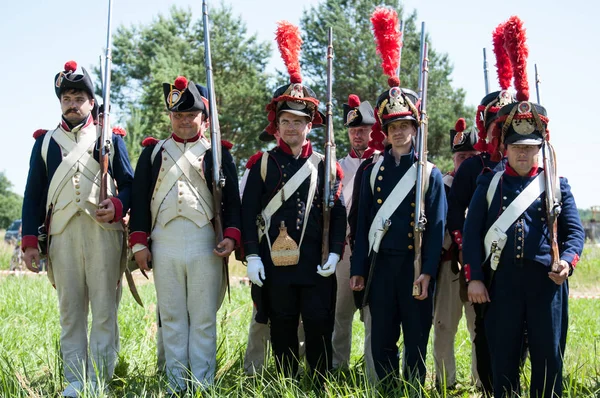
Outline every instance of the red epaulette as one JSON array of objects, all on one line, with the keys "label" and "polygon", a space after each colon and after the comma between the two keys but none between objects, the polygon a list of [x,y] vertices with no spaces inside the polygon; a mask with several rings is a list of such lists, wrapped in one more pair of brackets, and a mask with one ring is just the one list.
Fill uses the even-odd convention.
[{"label": "red epaulette", "polygon": [[142,142],[142,146],[145,147],[151,146],[152,145],[156,145],[159,141],[159,140],[153,137],[146,137]]},{"label": "red epaulette", "polygon": [[44,129],[37,129],[33,134],[33,138],[36,139],[42,136],[48,132],[48,130]]},{"label": "red epaulette", "polygon": [[341,180],[343,180],[344,176],[344,174],[343,170],[340,165],[339,162],[336,162],[336,171],[337,177]]},{"label": "red epaulette", "polygon": [[246,164],[246,168],[249,169],[251,169],[254,164],[262,157],[263,153],[262,151],[258,151],[258,152],[249,158]]},{"label": "red epaulette", "polygon": [[126,136],[126,131],[123,127],[119,126],[114,126],[112,130],[113,134],[115,134],[124,137]]},{"label": "red epaulette", "polygon": [[234,144],[226,140],[221,140],[221,142],[222,146],[229,150],[231,150]]}]

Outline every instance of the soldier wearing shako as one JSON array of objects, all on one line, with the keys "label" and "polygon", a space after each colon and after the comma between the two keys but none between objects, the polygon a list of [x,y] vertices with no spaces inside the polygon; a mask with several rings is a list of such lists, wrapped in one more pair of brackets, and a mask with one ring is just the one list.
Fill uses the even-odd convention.
[{"label": "soldier wearing shako", "polygon": [[[375,150],[368,146],[371,129],[375,121],[373,108],[368,101],[361,101],[357,95],[351,94],[348,98],[348,103],[343,105],[343,116],[344,124],[348,129],[348,136],[351,149],[347,156],[339,160],[343,173],[342,188],[347,214],[351,208],[354,185],[354,178],[359,167],[362,162],[372,156]],[[354,314],[357,308],[354,302],[353,293],[349,286],[350,272],[350,259],[351,253],[349,250],[336,268],[337,290],[335,321],[333,336],[333,368],[349,366],[352,336],[352,323]],[[364,307],[362,316],[365,326],[365,343],[364,348],[365,362],[371,373],[374,373],[370,344],[370,316],[368,307]],[[349,237],[349,227],[347,233],[347,244]]]},{"label": "soldier wearing shako", "polygon": [[[529,102],[529,92],[526,71],[526,58],[528,50],[524,44],[525,36],[521,20],[512,16],[506,25],[507,49],[513,63],[518,102],[502,107],[499,112],[496,127],[507,152],[507,165],[504,171],[487,172],[478,178],[476,191],[471,202],[465,224],[464,257],[469,299],[475,303],[488,303],[484,321],[492,360],[494,397],[507,397],[520,393],[519,371],[522,335],[527,332],[531,363],[530,396],[535,397],[560,397],[562,393],[562,372],[568,321],[568,286],[565,282],[575,267],[583,250],[584,232],[570,187],[566,179],[557,177],[554,150],[549,142],[547,111],[542,106]],[[543,167],[538,164],[538,155],[542,151]]]},{"label": "soldier wearing shako", "polygon": [[[465,160],[456,172],[452,186],[448,194],[448,205],[447,228],[459,252],[459,259],[462,259],[463,237],[463,229],[466,211],[475,191],[477,178],[485,168],[503,170],[505,161],[498,130],[494,128],[498,111],[504,106],[514,102],[514,96],[509,91],[513,74],[510,60],[504,46],[505,42],[505,23],[501,23],[493,32],[493,44],[496,61],[497,75],[501,90],[487,94],[477,108],[476,123],[479,138],[474,147],[480,154]],[[476,348],[477,370],[482,389],[486,393],[491,393],[492,385],[492,372],[487,341],[482,319],[482,310],[480,305],[475,304],[474,308],[477,315],[475,323],[475,337],[474,344]]]},{"label": "soldier wearing shako", "polygon": [[[55,92],[61,103],[62,120],[56,129],[36,134],[30,162],[30,168],[23,203],[23,238],[24,260],[30,270],[38,272],[33,262],[39,265],[40,255],[38,248],[39,228],[43,223],[48,235],[49,276],[58,293],[61,330],[61,349],[65,379],[69,384],[61,395],[76,398],[84,389],[84,382],[89,381],[91,390],[102,388],[112,377],[117,355],[117,285],[121,275],[120,264],[122,254],[124,228],[120,220],[129,208],[133,175],[125,144],[120,134],[112,134],[109,168],[108,199],[99,202],[100,180],[99,149],[99,136],[93,113],[97,108],[92,80],[84,68],[78,74],[76,62],[70,60],[54,79]],[[88,305],[91,305],[92,321],[88,347],[87,328]],[[119,187],[117,196],[114,183]]]},{"label": "soldier wearing shako", "polygon": [[[208,128],[208,104],[206,88],[179,76],[174,84],[163,83],[164,94],[173,132],[171,136],[163,140],[147,138],[136,168],[130,226],[130,241],[136,261],[142,270],[148,270],[152,260],[163,339],[169,388],[172,393],[180,393],[187,389],[186,381],[191,373],[192,381],[202,387],[210,386],[214,381],[216,362],[216,314],[222,301],[226,284],[222,257],[227,257],[241,240],[240,223],[240,204],[236,166],[229,151],[231,145],[223,141],[222,152],[222,167],[226,182],[224,187],[222,209],[215,209],[212,200],[212,153],[209,141],[204,135]],[[212,222],[216,211],[222,211],[225,238],[217,244]]]},{"label": "soldier wearing shako", "polygon": [[271,340],[278,370],[289,376],[295,376],[298,368],[298,318],[302,316],[305,334],[306,359],[314,375],[321,376],[331,369],[332,352],[331,341],[334,320],[336,279],[334,273],[343,249],[346,226],[346,215],[341,193],[341,171],[336,172],[335,197],[331,215],[329,249],[326,262],[322,263],[323,200],[325,164],[323,156],[315,152],[307,136],[313,125],[322,122],[317,107],[319,102],[310,88],[302,84],[298,59],[301,42],[299,28],[287,22],[278,22],[277,41],[292,82],[277,89],[267,109],[270,123],[266,131],[271,134],[278,132],[280,138],[275,149],[254,156],[243,195],[242,231],[249,277],[253,284],[252,293],[258,311],[256,321],[264,323],[270,320]]},{"label": "soldier wearing shako", "polygon": [[[351,262],[351,289],[358,291],[369,288],[365,293],[372,317],[371,332],[372,355],[378,377],[393,386],[397,380],[392,376],[398,373],[399,365],[398,341],[401,327],[404,335],[404,378],[425,382],[425,359],[433,309],[432,294],[442,247],[446,210],[446,203],[441,172],[430,163],[426,165],[424,197],[425,209],[428,222],[423,238],[422,257],[422,271],[420,275],[414,275],[415,240],[413,235],[417,172],[415,150],[413,143],[420,115],[417,94],[408,89],[400,88],[400,82],[396,74],[398,59],[399,33],[396,11],[385,8],[377,8],[371,18],[378,47],[378,52],[382,55],[384,72],[389,76],[388,83],[390,88],[379,95],[375,109],[376,123],[373,128],[374,133],[383,130],[391,146],[376,163],[369,164],[364,170],[361,188],[355,245]],[[413,298],[413,285],[419,285],[421,294]]]},{"label": "soldier wearing shako", "polygon": [[[454,352],[455,337],[464,307],[468,331],[473,342],[475,335],[475,314],[472,304],[468,301],[464,276],[460,271],[461,265],[458,258],[458,249],[446,228],[443,250],[437,277],[434,305],[434,326],[433,351],[436,373],[436,386],[440,389],[446,388],[451,389],[456,385],[456,364]],[[477,137],[477,130],[472,128],[468,131],[465,119],[461,118],[456,123],[454,129],[450,129],[450,145],[454,167],[453,171],[446,173],[443,177],[444,187],[447,195],[455,179],[456,172],[464,161],[479,153],[474,147]],[[471,370],[473,379],[476,384],[480,384],[477,374],[475,347],[473,343],[471,359]]]}]

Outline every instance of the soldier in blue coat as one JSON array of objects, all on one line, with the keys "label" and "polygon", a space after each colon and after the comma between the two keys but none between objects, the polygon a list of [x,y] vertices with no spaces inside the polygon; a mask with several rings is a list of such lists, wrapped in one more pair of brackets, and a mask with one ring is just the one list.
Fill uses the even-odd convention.
[{"label": "soldier in blue coat", "polygon": [[[100,201],[99,129],[95,124],[97,107],[92,80],[83,67],[79,74],[76,62],[70,60],[54,78],[54,88],[61,105],[62,117],[59,125],[51,131],[39,130],[33,135],[36,141],[33,147],[23,205],[23,239],[24,261],[30,270],[37,272],[40,258],[38,244],[44,243],[43,235],[48,234],[49,277],[57,290],[60,316],[62,365],[67,385],[61,396],[76,397],[85,389],[84,382],[90,382],[88,388],[97,392],[112,378],[118,349],[117,310],[117,286],[120,279],[124,228],[121,220],[129,209],[133,174],[125,144],[120,134],[113,133],[108,172],[108,199]],[[92,318],[88,347],[88,313],[91,306]],[[45,234],[40,234],[39,228],[44,223]]]},{"label": "soldier in blue coat", "polygon": [[[369,163],[364,170],[360,195],[355,243],[351,265],[351,288],[356,291],[365,290],[365,283],[370,283],[370,289],[366,293],[372,317],[372,353],[378,377],[394,385],[399,367],[399,354],[397,345],[401,328],[404,335],[404,362],[403,377],[424,383],[426,373],[424,360],[432,322],[434,278],[437,272],[443,242],[446,211],[446,201],[441,171],[429,164],[430,175],[426,177],[425,210],[427,222],[422,251],[422,272],[415,281],[414,268],[415,244],[414,240],[415,178],[408,177],[416,161],[413,140],[417,130],[418,112],[416,108],[417,96],[412,90],[398,88],[399,81],[392,78],[391,87],[379,96],[375,110],[378,122],[374,127],[374,132],[379,129],[383,130],[390,145],[376,163]],[[378,212],[388,200],[397,203],[390,217],[387,232],[380,241],[377,254],[370,233],[372,224],[381,222]],[[391,194],[397,185],[406,186],[407,194],[403,197]],[[413,282],[421,287],[421,295],[413,297]]]},{"label": "soldier in blue coat", "polygon": [[[488,172],[479,177],[476,191],[470,204],[465,226],[464,247],[465,272],[468,283],[469,301],[487,305],[484,322],[492,361],[494,397],[510,396],[520,390],[519,371],[522,335],[527,330],[531,362],[531,377],[530,396],[535,397],[554,397],[562,395],[562,375],[568,316],[568,288],[567,277],[573,272],[583,249],[584,233],[574,199],[566,178],[555,179],[555,170],[543,170],[537,163],[539,151],[547,136],[548,119],[544,107],[525,101],[503,107],[499,112],[498,123],[507,152],[508,159],[505,171]],[[552,247],[544,177],[549,171],[556,190],[549,188],[563,209],[556,220],[559,257],[557,267],[553,270]],[[553,152],[547,142],[546,153]]]}]

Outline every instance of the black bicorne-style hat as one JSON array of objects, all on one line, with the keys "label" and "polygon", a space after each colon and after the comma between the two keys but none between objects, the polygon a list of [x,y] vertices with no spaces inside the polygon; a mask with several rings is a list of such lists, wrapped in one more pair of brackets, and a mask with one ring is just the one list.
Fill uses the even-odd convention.
[{"label": "black bicorne-style hat", "polygon": [[95,99],[94,91],[94,87],[91,79],[85,68],[81,68],[81,74],[76,73],[78,67],[76,61],[67,61],[64,66],[64,71],[59,72],[54,78],[55,92],[59,100],[63,91],[69,89],[82,90],[89,94],[91,98]]},{"label": "black bicorne-style hat", "polygon": [[172,112],[181,112],[202,111],[207,117],[209,113],[208,92],[206,87],[187,80],[184,76],[178,76],[173,84],[169,83],[163,83],[163,90],[167,109]]},{"label": "black bicorne-style hat", "polygon": [[477,141],[477,131],[473,126],[467,130],[466,122],[464,118],[459,118],[456,123],[454,129],[450,129],[450,147],[452,153],[461,152],[466,152],[477,151],[474,147]]},{"label": "black bicorne-style hat", "polygon": [[348,100],[348,104],[343,104],[343,117],[345,127],[371,126],[375,123],[374,110],[370,103],[367,101],[360,102],[360,98],[354,94],[350,94]]}]

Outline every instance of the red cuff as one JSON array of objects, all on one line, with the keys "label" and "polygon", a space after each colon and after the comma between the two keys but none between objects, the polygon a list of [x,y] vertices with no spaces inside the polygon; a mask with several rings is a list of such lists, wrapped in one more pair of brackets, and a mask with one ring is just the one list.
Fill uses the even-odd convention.
[{"label": "red cuff", "polygon": [[457,245],[459,250],[462,250],[462,244],[463,240],[462,237],[462,233],[460,230],[456,230],[451,232],[451,236],[453,240],[456,244]]},{"label": "red cuff", "polygon": [[113,219],[111,222],[120,222],[123,216],[123,206],[121,200],[116,197],[112,197],[110,198],[109,198],[113,204],[115,209],[115,214]]},{"label": "red cuff", "polygon": [[136,244],[141,244],[145,246],[148,246],[148,234],[144,232],[140,231],[132,232],[129,236],[129,246],[132,247]]},{"label": "red cuff", "polygon": [[575,268],[580,259],[579,255],[577,254],[575,254],[572,261],[571,260],[571,265],[573,269]]},{"label": "red cuff", "polygon": [[470,282],[471,280],[471,269],[469,264],[464,264],[463,268],[466,282]]},{"label": "red cuff", "polygon": [[224,238],[229,238],[234,240],[235,242],[235,246],[239,245],[241,241],[241,232],[238,228],[230,227],[229,227],[224,230]]},{"label": "red cuff", "polygon": [[25,235],[27,236],[22,236],[21,245],[22,251],[26,251],[24,250],[29,247],[38,248],[38,237],[34,235]]}]

